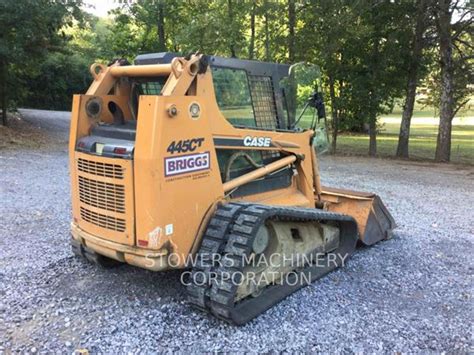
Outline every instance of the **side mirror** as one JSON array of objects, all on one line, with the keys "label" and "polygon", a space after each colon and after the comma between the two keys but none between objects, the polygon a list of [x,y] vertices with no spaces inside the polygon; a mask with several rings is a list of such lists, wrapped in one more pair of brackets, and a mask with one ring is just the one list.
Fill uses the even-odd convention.
[{"label": "side mirror", "polygon": [[316,92],[314,92],[311,96],[309,100],[309,105],[317,110],[318,118],[318,119],[325,118],[326,116],[325,106],[324,101],[322,95],[322,93]]}]

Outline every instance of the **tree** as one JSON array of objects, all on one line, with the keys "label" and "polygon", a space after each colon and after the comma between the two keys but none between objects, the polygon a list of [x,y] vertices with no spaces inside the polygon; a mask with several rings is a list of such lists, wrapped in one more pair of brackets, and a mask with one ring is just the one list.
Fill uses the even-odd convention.
[{"label": "tree", "polygon": [[158,21],[157,26],[158,36],[159,50],[162,51],[166,51],[167,49],[165,32],[164,19],[164,7],[165,5],[161,1],[157,3]]},{"label": "tree", "polygon": [[407,80],[405,102],[404,104],[396,155],[399,157],[408,158],[409,156],[409,140],[411,120],[413,113],[417,88],[420,78],[420,67],[422,64],[423,59],[422,54],[424,46],[424,41],[423,36],[428,24],[428,15],[427,17],[428,4],[428,0],[417,0],[416,5],[416,13],[413,37],[411,45],[411,52],[408,58]]},{"label": "tree", "polygon": [[82,13],[79,7],[82,2],[62,2],[51,0],[2,0],[0,4],[0,58],[1,87],[0,94],[0,101],[2,108],[2,124],[7,125],[7,110],[13,102],[17,101],[29,91],[27,85],[19,79],[20,73],[27,73],[33,76],[37,70],[37,65],[48,53],[60,50],[67,37],[61,29],[66,25],[72,25],[73,19],[81,19]]},{"label": "tree", "polygon": [[[418,82],[430,68],[428,84],[429,94],[426,102],[440,107],[440,126],[437,149],[437,160],[448,160],[452,117],[462,108],[472,91],[472,34],[472,19],[463,0],[435,0],[393,1],[377,0],[359,1],[335,0],[331,1],[259,0],[213,0],[207,1],[157,0],[127,1],[106,20],[83,15],[78,7],[80,2],[49,0],[3,0],[0,4],[0,102],[2,108],[22,104],[46,107],[67,108],[70,94],[83,91],[90,79],[87,67],[93,61],[108,62],[111,58],[124,57],[131,61],[137,54],[168,50],[186,54],[197,51],[209,54],[291,63],[302,60],[320,65],[323,75],[323,89],[331,114],[333,152],[336,152],[338,132],[346,130],[369,133],[369,155],[376,155],[380,115],[391,111],[395,100],[406,94],[397,155],[407,157],[411,121]],[[436,40],[441,65],[430,62],[434,52],[433,42],[426,44],[426,39]],[[451,23],[456,10],[460,15],[457,23]],[[6,124],[6,108],[2,118]]]},{"label": "tree", "polygon": [[289,62],[292,63],[295,61],[295,33],[296,21],[295,4],[295,0],[288,0],[288,33],[289,31],[288,38],[288,52]]},{"label": "tree", "polygon": [[257,7],[257,3],[256,1],[252,1],[252,6],[250,16],[250,38],[249,43],[248,58],[250,59],[254,59],[255,43],[255,29],[256,23],[255,25]]},{"label": "tree", "polygon": [[[247,57],[249,46],[244,35],[244,30],[247,16],[250,12],[250,8],[247,3],[241,1],[229,0],[214,0],[206,3],[198,2],[187,2],[177,1],[168,7],[170,10],[166,11],[165,22],[171,24],[167,27],[168,33],[172,27],[172,32],[169,38],[174,50],[184,53],[199,51],[203,53],[230,56],[243,57]],[[175,24],[182,24],[180,27]],[[165,4],[169,5],[168,0]]]},{"label": "tree", "polygon": [[[265,61],[288,62],[288,28],[289,22],[287,14],[288,12],[288,7],[286,2],[281,1],[261,0],[256,0],[252,2],[256,5],[253,11],[253,5],[249,6],[250,2],[239,1],[243,5],[242,10],[247,13],[255,12],[255,29],[254,58]],[[242,27],[241,31],[245,33],[248,23],[244,21],[240,23]]]},{"label": "tree", "polygon": [[447,0],[440,0],[437,7],[436,16],[436,24],[439,40],[440,65],[441,71],[441,84],[440,119],[435,158],[436,161],[450,161],[452,119],[454,115],[453,78],[452,44],[451,31],[451,26],[452,12],[450,8],[451,1]]},{"label": "tree", "polygon": [[[366,49],[361,51],[361,70],[367,74],[367,81],[357,80],[357,90],[354,94],[358,97],[363,98],[365,103],[357,99],[358,111],[367,113],[369,132],[369,156],[375,156],[377,149],[376,145],[377,125],[377,120],[380,114],[387,113],[392,110],[395,98],[400,97],[403,90],[406,75],[405,66],[406,51],[409,47],[410,39],[409,23],[411,19],[409,15],[412,9],[410,2],[386,2],[374,0],[366,4],[367,8],[362,8],[361,18],[366,22],[369,29],[366,33],[367,37],[363,36],[359,46],[364,49],[363,42],[367,41]],[[365,104],[366,108],[359,106]]]},{"label": "tree", "polygon": [[[228,15],[228,19],[231,26],[232,32],[236,30],[236,28],[234,25],[234,17],[233,4],[232,0],[227,0]],[[231,57],[234,58],[236,57],[236,48],[235,50],[236,42],[236,35],[235,33],[231,33],[230,38],[229,48]]]},{"label": "tree", "polygon": [[92,81],[92,77],[89,71],[89,67],[93,60],[89,60],[78,53],[80,52],[72,52],[68,50],[63,52],[53,52],[48,54],[45,59],[38,63],[38,71],[36,74],[26,73],[27,77],[20,75],[21,80],[28,83],[28,90],[23,99],[18,103],[24,106],[53,110],[71,110],[72,95],[79,93],[84,93]]},{"label": "tree", "polygon": [[[456,67],[463,68],[473,58],[465,57],[456,42],[459,42],[472,51],[472,43],[467,42],[462,39],[464,33],[468,30],[472,30],[473,18],[469,15],[470,9],[465,9],[460,5],[460,1],[438,0],[435,6],[435,20],[439,45],[440,84],[439,107],[440,119],[435,156],[435,160],[439,162],[450,162],[451,146],[452,121],[456,113],[467,101],[462,101],[464,95],[457,93],[455,80],[456,74]],[[454,11],[461,11],[462,13],[459,22],[452,23],[452,16]],[[453,54],[453,49],[456,47],[459,51],[460,59],[456,65]],[[462,73],[461,78],[466,77],[466,73]],[[463,85],[457,85],[459,91]],[[466,92],[467,84],[462,91]],[[472,65],[471,67],[471,80],[472,78]],[[465,69],[469,69],[469,64]]]},{"label": "tree", "polygon": [[410,37],[408,27],[412,5],[408,2],[387,2],[383,1],[351,2],[343,0],[309,2],[300,15],[303,25],[299,33],[301,37],[298,48],[302,58],[308,61],[315,61],[321,66],[326,77],[331,109],[332,137],[332,152],[336,151],[337,133],[343,129],[362,131],[367,127],[370,136],[369,147],[369,155],[376,155],[376,136],[378,128],[377,120],[380,114],[391,112],[394,99],[400,96],[403,91],[405,59]]},{"label": "tree", "polygon": [[[331,111],[332,153],[336,154],[337,140],[341,120],[348,106],[345,97],[344,85],[347,79],[348,67],[347,59],[352,56],[351,38],[357,38],[365,28],[355,26],[358,18],[350,6],[343,0],[312,2],[305,7],[301,9],[301,17],[303,24],[301,29],[297,49],[302,60],[318,64],[322,69],[328,89],[329,104]],[[307,45],[312,42],[312,46]]]}]

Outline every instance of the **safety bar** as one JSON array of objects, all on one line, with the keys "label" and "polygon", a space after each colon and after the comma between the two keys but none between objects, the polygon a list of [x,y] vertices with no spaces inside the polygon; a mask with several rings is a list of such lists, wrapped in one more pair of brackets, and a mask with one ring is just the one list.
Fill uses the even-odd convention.
[{"label": "safety bar", "polygon": [[250,172],[246,174],[242,175],[223,184],[224,192],[227,192],[247,183],[264,176],[288,165],[296,161],[297,157],[294,155],[290,155],[264,166]]},{"label": "safety bar", "polygon": [[143,77],[154,76],[169,75],[172,70],[172,64],[137,65],[125,66],[115,66],[107,67],[104,65],[99,63],[95,63],[90,67],[90,71],[95,80],[98,81],[103,78],[102,74],[108,73],[110,75],[115,78],[124,77]]},{"label": "safety bar", "polygon": [[152,76],[169,75],[171,72],[171,64],[156,64],[154,65],[142,65],[122,66],[118,66],[110,67],[110,71],[113,77],[139,77]]}]

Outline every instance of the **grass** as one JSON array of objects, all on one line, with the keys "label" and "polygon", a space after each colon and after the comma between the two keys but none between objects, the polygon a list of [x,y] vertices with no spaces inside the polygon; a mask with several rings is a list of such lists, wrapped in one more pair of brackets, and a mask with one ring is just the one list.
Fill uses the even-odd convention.
[{"label": "grass", "polygon": [[[439,116],[433,109],[422,107],[417,104],[413,115],[411,127],[409,148],[410,158],[416,160],[433,160],[435,155]],[[451,152],[451,161],[455,163],[474,165],[474,110],[471,104],[469,109],[458,114],[453,121]],[[402,111],[402,107],[396,107],[391,114],[381,117],[379,121],[382,126],[377,138],[377,155],[381,157],[395,157]],[[367,155],[369,143],[368,134],[341,133],[338,138],[337,147],[337,153],[343,155]],[[251,108],[246,109],[238,109],[226,110],[225,114],[231,117],[239,118],[236,123],[244,124],[251,121],[252,113]],[[312,115],[305,115],[302,120],[307,122],[302,122],[303,125],[311,121]]]},{"label": "grass", "polygon": [[[410,159],[419,160],[426,160],[430,161],[434,160],[438,130],[439,114],[431,108],[427,108],[416,104],[412,119],[410,133],[409,149]],[[451,161],[455,163],[474,165],[474,113],[473,104],[470,104],[467,110],[463,110],[454,118],[453,123],[451,150]],[[402,113],[402,108],[397,106],[391,114],[383,116],[379,120],[381,126],[380,132],[377,136],[377,155],[380,157],[395,157],[398,141],[398,137]],[[337,144],[337,153],[343,155],[361,155],[365,156],[368,154],[369,140],[368,134],[355,134],[346,132],[339,134]],[[303,121],[309,122],[312,117],[305,115]]]},{"label": "grass", "polygon": [[[454,126],[453,130],[451,156],[451,161],[456,163],[469,164],[474,164],[474,125],[469,126]],[[416,127],[416,125],[412,128],[419,133],[412,132],[409,145],[410,158],[418,160],[434,160],[436,145],[436,133],[432,133],[433,126],[422,125],[424,127]],[[338,137],[337,150],[338,154],[361,155],[367,155],[369,143],[369,139],[367,135],[355,135],[343,134]],[[383,133],[378,135],[377,140],[377,155],[383,157],[391,157],[395,156],[398,140],[398,134],[391,134]]]},{"label": "grass", "polygon": [[[410,158],[417,160],[433,160],[435,155],[436,144],[438,128],[438,119],[424,115],[419,112],[412,119],[409,148]],[[456,117],[453,121],[452,139],[451,148],[451,161],[455,163],[467,164],[474,165],[474,116],[466,116],[462,117]],[[380,122],[382,125],[381,131],[377,137],[377,155],[383,157],[391,157],[395,156],[397,146],[400,123],[400,116],[396,116],[392,115],[381,117]],[[339,135],[338,140],[337,149],[339,154],[352,155],[367,155],[369,143],[369,137],[365,134],[352,134],[347,133]]]}]

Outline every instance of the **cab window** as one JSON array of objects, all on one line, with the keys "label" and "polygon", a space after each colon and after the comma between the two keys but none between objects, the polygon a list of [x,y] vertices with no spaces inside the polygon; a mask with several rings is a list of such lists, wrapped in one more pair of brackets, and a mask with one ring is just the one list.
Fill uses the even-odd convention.
[{"label": "cab window", "polygon": [[246,72],[241,70],[226,68],[211,67],[217,103],[222,113],[232,125],[250,127],[257,127],[249,88],[249,84]]}]

